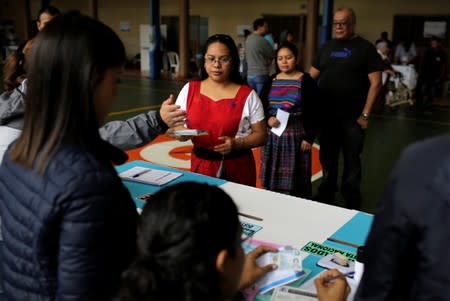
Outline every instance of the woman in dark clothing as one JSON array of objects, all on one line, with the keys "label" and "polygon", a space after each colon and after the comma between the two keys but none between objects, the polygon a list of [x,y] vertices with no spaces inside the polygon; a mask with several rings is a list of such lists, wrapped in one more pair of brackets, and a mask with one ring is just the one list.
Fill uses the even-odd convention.
[{"label": "woman in dark clothing", "polygon": [[245,256],[242,246],[242,229],[239,222],[237,208],[230,196],[218,187],[194,182],[186,182],[177,184],[161,190],[152,197],[152,201],[147,203],[139,220],[138,233],[138,256],[123,275],[121,289],[117,301],[140,301],[144,300],[161,301],[171,300],[184,301],[200,300],[217,301],[231,300],[238,290],[249,287],[266,274],[276,268],[272,263],[261,267],[256,262],[257,258],[267,252],[273,252],[277,249],[260,246]]},{"label": "woman in dark clothing", "polygon": [[2,261],[4,293],[7,300],[108,300],[115,292],[122,271],[127,267],[135,253],[137,215],[134,203],[116,173],[112,163],[122,163],[127,159],[125,154],[102,140],[98,132],[116,96],[116,86],[125,58],[125,49],[117,35],[107,26],[89,17],[83,16],[75,11],[57,17],[47,24],[34,40],[27,76],[28,85],[23,129],[19,137],[6,152],[0,171],[0,205],[4,242]]}]

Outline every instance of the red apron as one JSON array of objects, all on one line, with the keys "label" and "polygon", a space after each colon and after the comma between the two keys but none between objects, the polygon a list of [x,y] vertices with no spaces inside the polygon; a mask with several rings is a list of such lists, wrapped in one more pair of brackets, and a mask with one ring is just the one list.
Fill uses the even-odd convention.
[{"label": "red apron", "polygon": [[[194,150],[191,157],[191,171],[209,176],[216,177],[222,161],[222,172],[220,177],[226,180],[246,185],[255,186],[256,182],[256,173],[255,162],[251,150],[239,152],[233,152],[224,158],[218,153],[214,151],[214,146],[225,142],[217,138],[222,136],[235,137],[238,130],[244,106],[249,94],[252,91],[250,87],[244,85],[239,88],[235,98],[225,99],[215,101],[204,95],[200,94],[200,88],[201,82],[197,81],[193,81],[189,83],[189,89],[187,103],[187,124],[188,128],[203,130],[208,130],[209,135],[199,136],[192,139],[194,146]],[[214,155],[207,158],[199,156],[195,151],[197,149],[201,149]]]}]

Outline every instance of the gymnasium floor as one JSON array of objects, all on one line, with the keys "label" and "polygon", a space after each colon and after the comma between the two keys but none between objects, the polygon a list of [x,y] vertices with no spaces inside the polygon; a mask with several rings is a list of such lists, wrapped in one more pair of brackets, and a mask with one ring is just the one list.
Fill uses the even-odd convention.
[{"label": "gymnasium floor", "polygon": [[[432,111],[427,113],[417,112],[406,104],[391,110],[385,110],[382,114],[372,115],[367,131],[364,151],[362,155],[363,173],[362,187],[363,201],[362,210],[373,213],[377,200],[382,193],[384,186],[395,163],[404,147],[414,142],[425,138],[450,132],[450,99],[439,99],[434,103]],[[114,105],[108,120],[124,119],[150,109],[158,109],[161,102],[171,93],[176,96],[186,81],[178,80],[152,80],[140,77],[127,75],[123,77],[119,87],[118,101]],[[133,158],[145,158],[151,161],[180,168],[189,168],[189,144],[172,141],[166,137],[159,137],[154,144],[129,152]],[[320,177],[317,150],[314,155],[316,178]],[[336,205],[343,205],[341,197],[338,193]],[[319,181],[315,180],[313,186],[314,191]]]}]

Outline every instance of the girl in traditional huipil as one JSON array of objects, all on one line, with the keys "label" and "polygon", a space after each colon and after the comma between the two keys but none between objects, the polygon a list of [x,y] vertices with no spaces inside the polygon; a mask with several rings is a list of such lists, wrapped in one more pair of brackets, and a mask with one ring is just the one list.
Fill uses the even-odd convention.
[{"label": "girl in traditional huipil", "polygon": [[[209,176],[218,177],[231,181],[252,186],[256,185],[256,171],[254,158],[251,148],[263,145],[267,137],[263,107],[257,94],[249,87],[243,84],[239,72],[239,57],[236,45],[230,36],[220,34],[209,37],[206,43],[204,54],[204,64],[201,71],[201,81],[192,81],[185,85],[178,96],[176,104],[187,113],[186,127],[192,129],[207,130],[209,135],[191,137],[194,146],[191,158],[191,171]],[[178,137],[179,141],[187,138]]]},{"label": "girl in traditional huipil", "polygon": [[267,121],[269,128],[276,128],[280,126],[280,122],[276,117],[278,109],[289,113],[288,125],[280,137],[269,130],[269,137],[261,155],[261,169],[260,178],[265,189],[287,194],[311,199],[311,148],[316,132],[316,104],[318,100],[318,90],[316,84],[309,74],[299,71],[296,66],[298,52],[295,46],[289,42],[281,45],[277,51],[277,73],[265,89],[268,101]]}]

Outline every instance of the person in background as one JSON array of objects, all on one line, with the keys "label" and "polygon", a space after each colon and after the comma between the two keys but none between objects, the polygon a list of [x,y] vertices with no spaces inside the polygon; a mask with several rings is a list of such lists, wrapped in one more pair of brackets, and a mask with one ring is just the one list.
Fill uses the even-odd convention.
[{"label": "person in background", "polygon": [[334,196],[337,189],[337,185],[339,154],[343,151],[344,165],[341,188],[341,192],[349,209],[360,209],[362,201],[360,188],[361,176],[361,162],[360,157],[363,149],[365,132],[369,122],[369,116],[373,105],[381,86],[381,74],[382,68],[381,59],[372,43],[355,34],[356,18],[354,11],[350,8],[339,8],[334,15],[333,25],[335,38],[324,44],[313,62],[310,71],[311,76],[318,81],[323,106],[319,136],[320,150],[320,160],[323,170],[322,181],[314,198],[318,201],[329,203],[334,201]]},{"label": "person in background", "polygon": [[382,86],[374,104],[372,108],[372,113],[379,113],[383,110],[386,99],[386,95],[388,92],[388,85],[391,77],[395,76],[396,72],[393,68],[389,59],[389,57],[391,50],[388,43],[384,41],[381,41],[376,44],[377,51],[380,56],[382,60],[382,65],[383,69],[382,76]]},{"label": "person in background", "polygon": [[387,46],[391,51],[394,47],[393,41],[389,39],[389,35],[387,31],[384,31],[380,33],[380,37],[375,41],[375,45],[376,45],[381,42],[386,42],[387,44]]},{"label": "person in background", "polygon": [[399,43],[396,47],[394,57],[394,63],[397,64],[408,65],[417,63],[418,54],[414,43],[410,41],[404,40],[399,42]]},{"label": "person in background", "polygon": [[[6,58],[6,62],[3,68],[4,77],[3,82],[5,92],[0,95],[0,165],[2,161],[4,153],[11,142],[15,140],[20,134],[23,124],[23,118],[25,107],[24,100],[27,88],[25,67],[26,57],[32,46],[33,38],[27,41],[12,54]],[[62,13],[56,8],[51,6],[47,6],[40,9],[38,13],[37,24],[38,31],[41,31],[49,21]]]},{"label": "person in background", "polygon": [[239,49],[239,55],[241,64],[240,65],[240,73],[242,78],[246,83],[247,79],[247,73],[248,67],[247,62],[245,56],[245,42],[247,38],[251,33],[251,31],[247,29],[244,29],[244,42]]},{"label": "person in background", "polygon": [[269,73],[275,53],[273,47],[268,41],[264,39],[265,34],[268,33],[268,22],[263,18],[258,18],[253,23],[253,33],[246,38],[245,45],[245,55],[248,67],[247,74],[247,82],[249,86],[255,90],[258,95],[260,95],[265,83],[269,81]]},{"label": "person in background", "polygon": [[[264,39],[270,44],[273,49],[277,49],[277,43],[275,43],[274,38],[272,33],[267,33],[264,35]],[[275,63],[272,59],[269,68],[268,74],[274,74],[276,71]]]},{"label": "person in background", "polygon": [[264,35],[264,39],[275,49],[277,48],[277,45],[274,40],[273,33],[272,33],[269,32]]},{"label": "person in background", "polygon": [[446,52],[442,46],[442,42],[440,38],[433,36],[430,39],[430,46],[425,51],[419,67],[418,91],[417,99],[419,110],[428,110],[432,105],[433,101],[436,96],[437,92],[446,79],[448,70],[448,58]]},{"label": "person in background", "polygon": [[136,207],[129,193],[116,173],[113,164],[122,164],[127,158],[126,154],[100,139],[98,129],[103,123],[116,97],[117,83],[126,58],[124,46],[115,32],[101,22],[76,12],[69,12],[52,19],[34,40],[27,72],[28,85],[23,129],[19,137],[8,149],[0,166],[0,210],[4,242],[2,251],[3,291],[6,300],[109,300],[118,287],[121,273],[131,262],[135,254],[137,219]]},{"label": "person in background", "polygon": [[260,246],[245,257],[242,245],[242,229],[239,221],[237,208],[230,196],[218,187],[192,182],[185,182],[161,190],[154,195],[151,202],[145,204],[138,227],[138,244],[137,257],[123,275],[121,288],[117,300],[122,301],[155,300],[201,300],[220,301],[231,300],[239,290],[249,287],[266,274],[278,267],[272,264],[260,268],[256,263],[257,258],[267,252],[276,252],[276,249]]},{"label": "person in background", "polygon": [[51,6],[43,6],[38,12],[38,14],[36,24],[39,32],[40,31],[46,26],[46,24],[50,21],[55,17],[61,14],[60,10],[58,8]]},{"label": "person in background", "polygon": [[290,43],[294,43],[294,36],[292,31],[287,29],[285,30],[283,30],[280,34],[279,41],[280,45],[283,44],[287,43],[286,42]]},{"label": "person in background", "polygon": [[270,190],[310,199],[312,194],[311,173],[311,148],[316,135],[318,114],[317,110],[319,101],[318,86],[309,74],[299,71],[296,66],[298,51],[294,44],[288,42],[279,46],[276,55],[277,73],[267,85],[263,94],[267,94],[269,105],[267,116],[267,123],[270,128],[277,128],[281,123],[276,117],[277,111],[281,110],[289,113],[288,125],[280,137],[270,131],[268,140],[262,149],[260,176],[263,187]]},{"label": "person in background", "polygon": [[[391,76],[395,74],[395,72],[393,68],[389,59],[390,51],[391,53],[391,48],[389,48],[389,44],[383,41],[376,44],[377,53],[380,55],[382,62],[383,68],[383,72],[385,72],[389,75],[391,75]],[[383,85],[387,80],[388,79],[383,79]]]},{"label": "person in background", "polygon": [[[176,104],[187,113],[186,122],[186,127],[190,129],[207,130],[209,135],[190,137],[176,137],[180,140],[192,139],[194,147],[191,156],[191,171],[209,176],[222,178],[234,182],[252,186],[256,186],[256,168],[252,148],[261,146],[266,142],[267,134],[262,103],[254,90],[243,84],[239,72],[239,58],[237,48],[232,38],[223,34],[216,34],[207,39],[203,53],[204,63],[201,69],[201,81],[191,81],[184,86],[178,96]],[[179,129],[186,129],[184,126]]]}]

